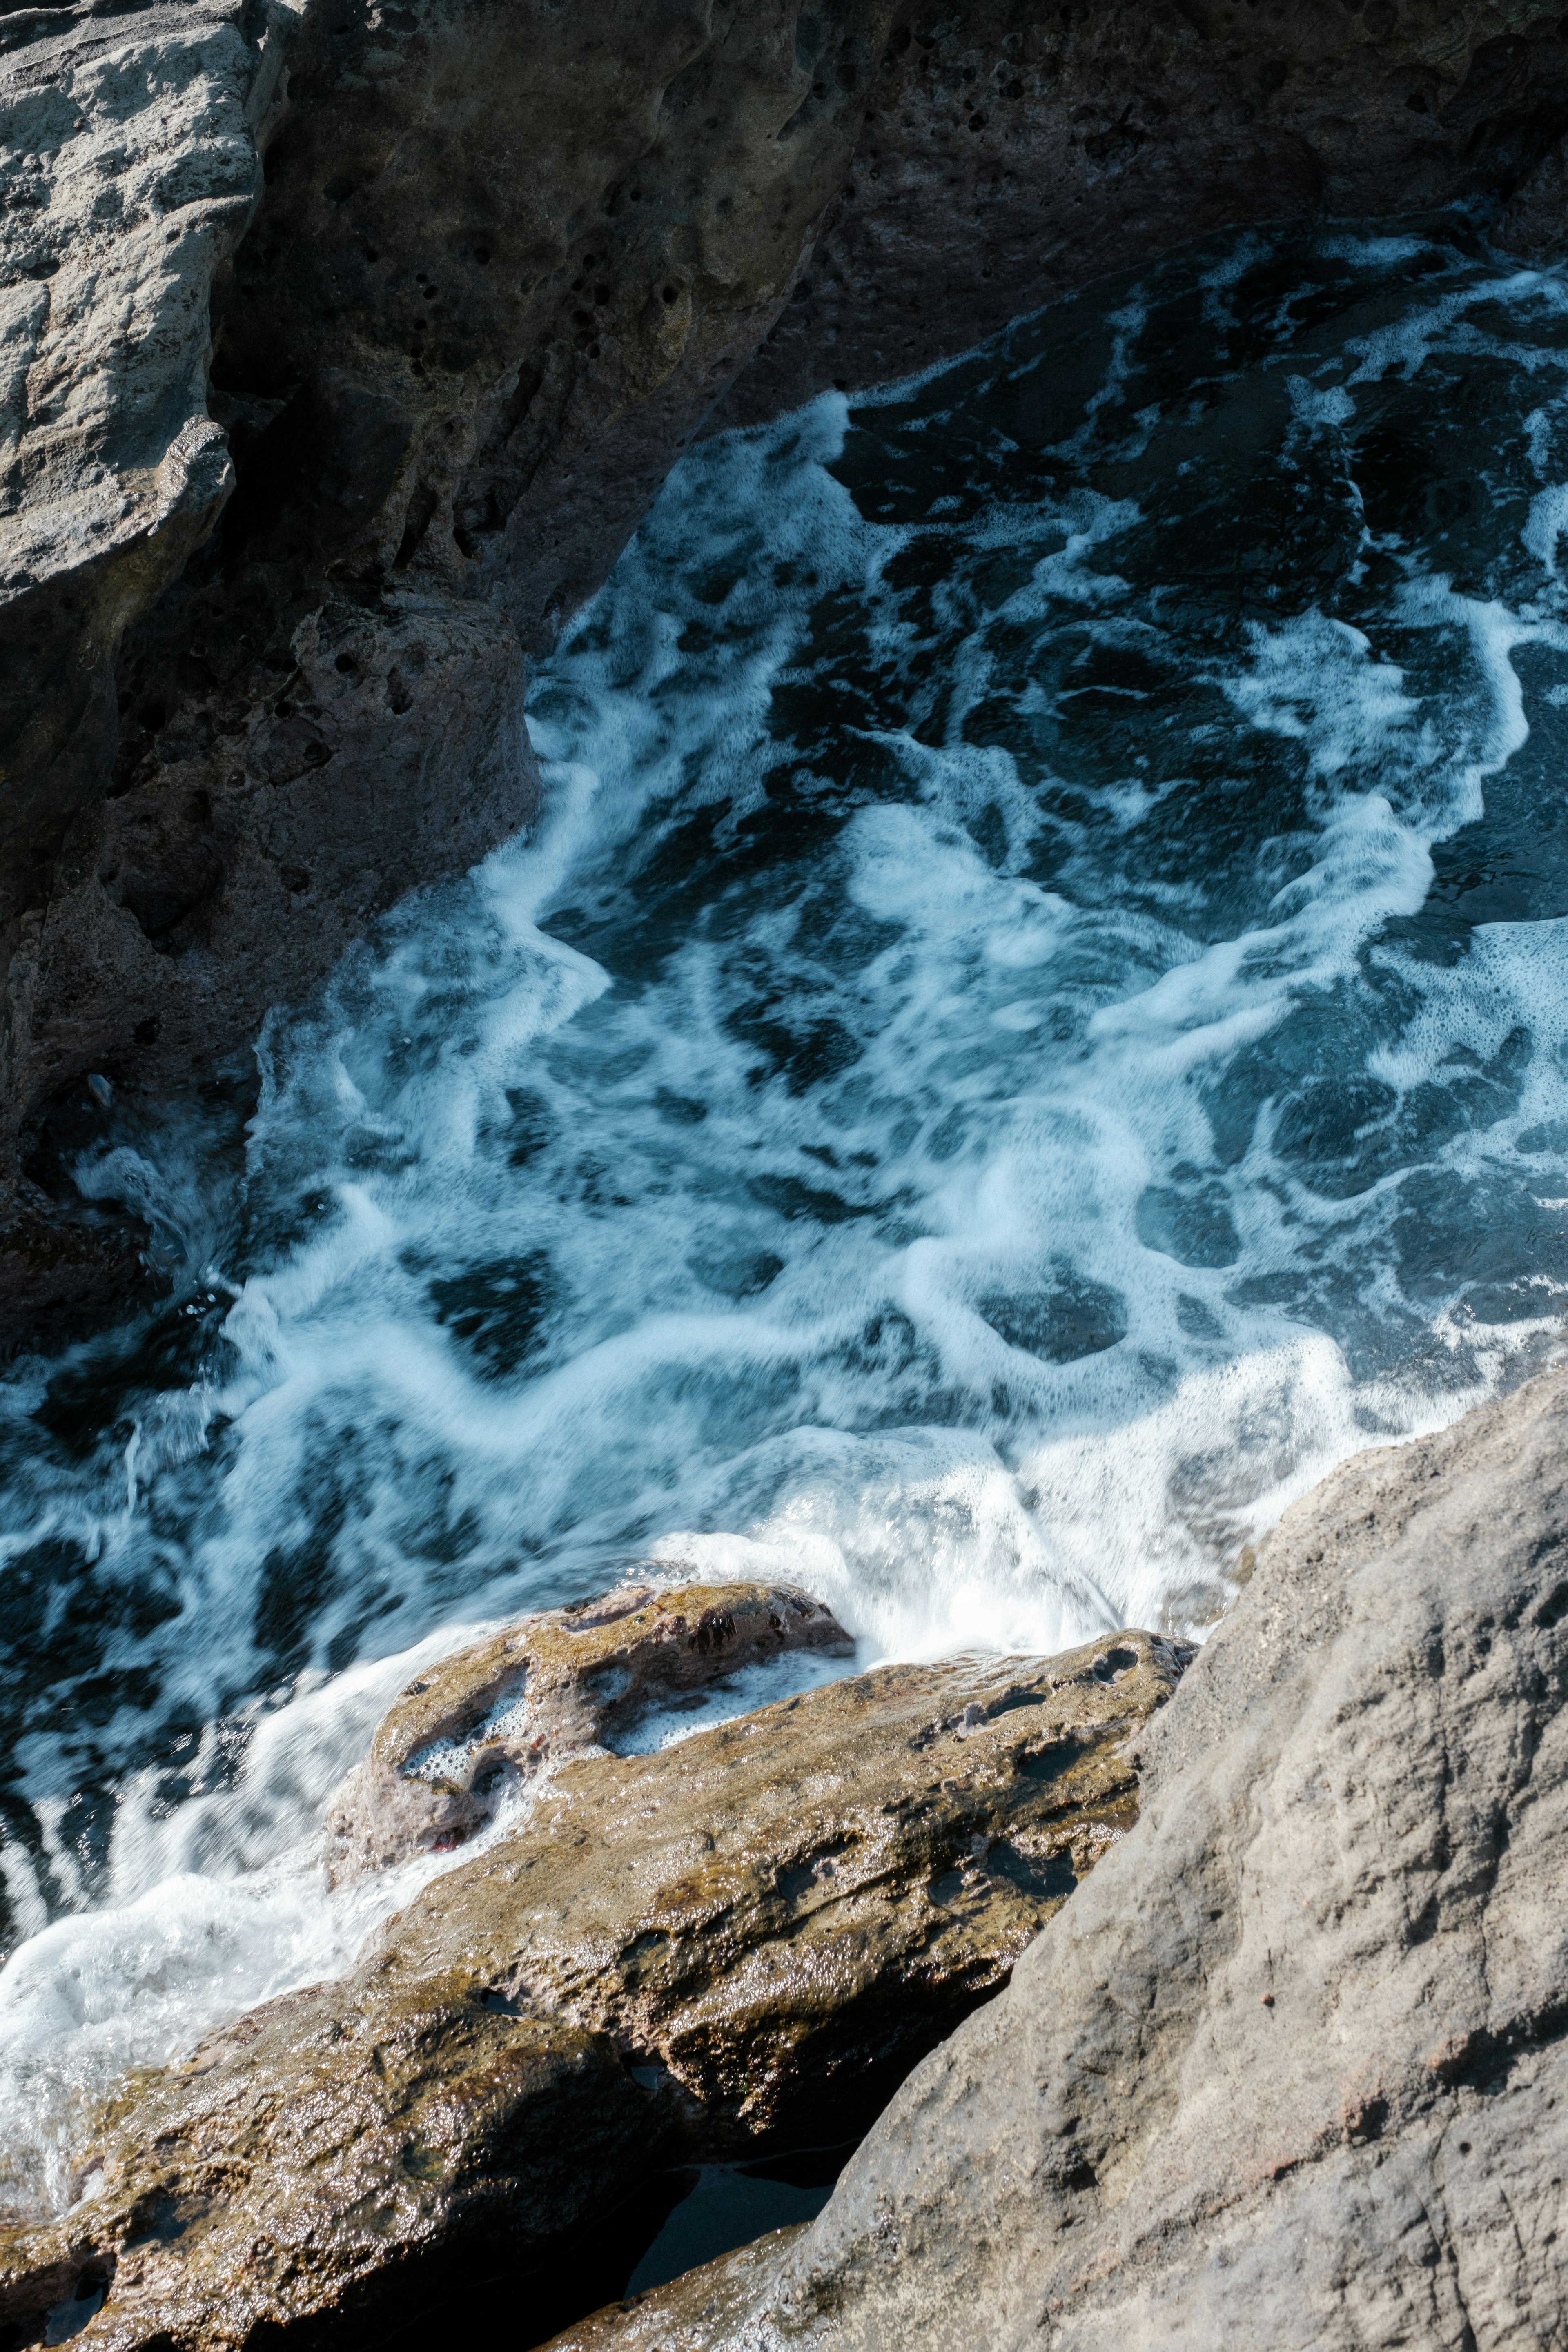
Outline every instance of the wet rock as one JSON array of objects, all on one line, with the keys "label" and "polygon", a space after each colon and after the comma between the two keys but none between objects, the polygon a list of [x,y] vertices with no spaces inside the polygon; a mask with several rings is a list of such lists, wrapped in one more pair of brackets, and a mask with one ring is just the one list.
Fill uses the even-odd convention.
[{"label": "wet rock", "polygon": [[145,1224],[129,1214],[113,1220],[79,1210],[74,1215],[25,1182],[16,1189],[10,1218],[0,1224],[0,1361],[10,1355],[44,1321],[51,1342],[58,1347],[99,1329],[115,1305],[130,1311],[152,1303],[159,1287],[147,1258],[153,1236]]},{"label": "wet rock", "polygon": [[638,2180],[679,2158],[856,2131],[913,2060],[1005,1978],[1030,1940],[1136,1818],[1138,1745],[1178,1681],[1185,1653],[1142,1633],[1058,1657],[891,1667],[827,1685],[650,1755],[570,1759],[542,1789],[526,1829],[448,1871],[384,1927],[348,1978],[272,2003],[211,2036],[186,2063],[140,2074],[81,2136],[79,2201],[58,2223],[0,2234],[0,2319],[22,2344],[41,2339],[50,2310],[103,2300],[74,2339],[84,2347],[215,2352],[342,2313],[410,2312],[435,2262],[479,2245],[526,2278],[597,2232]]},{"label": "wet rock", "polygon": [[58,2226],[0,2246],[0,2326],[13,2345],[60,2340],[47,2315],[100,2298],[78,2342],[94,2346],[237,2346],[309,2314],[352,2315],[393,2277],[417,2279],[422,2265],[453,2264],[486,2241],[502,2240],[523,2279],[597,2215],[612,2210],[658,2157],[660,2122],[609,2044],[559,2020],[492,2004],[471,1971],[410,1984],[392,1971],[374,1971],[268,2004],[201,2048],[187,2067],[131,2080],[81,2169],[83,2200]]},{"label": "wet rock", "polygon": [[917,2053],[1005,1979],[1018,1952],[1136,1816],[1137,1769],[1128,1744],[1175,1685],[1185,1652],[1143,1633],[1050,1661],[885,1667],[776,1704],[655,1755],[569,1764],[543,1791],[524,1834],[444,1875],[388,1933],[400,1967],[426,1970],[448,1950],[490,1950],[503,1994],[605,2032],[647,2066],[705,2148],[726,2153],[787,2132],[810,2138],[849,2107],[867,2121]]},{"label": "wet rock", "polygon": [[405,1691],[378,1728],[369,1755],[335,1798],[325,1827],[330,1872],[336,1883],[401,1862],[416,1852],[456,1847],[490,1816],[505,1787],[627,1731],[647,1711],[676,1703],[742,1667],[799,1649],[847,1657],[855,1645],[829,1611],[795,1587],[736,1585],[625,1588],[599,1601],[536,1615],[431,1667]]},{"label": "wet rock", "polygon": [[1143,1738],[1152,1782],[1140,1823],[1026,1955],[1008,1989],[912,2074],[811,2227],[727,2260],[560,2338],[559,2352],[781,2352],[781,2347],[1047,2346],[1072,2352],[1152,2352],[1176,2344],[1352,2352],[1374,2345],[1523,2352],[1568,2339],[1568,2240],[1563,2230],[1568,2098],[1568,1373],[1560,1367],[1438,1436],[1355,1459],[1288,1514],[1170,1711]]}]

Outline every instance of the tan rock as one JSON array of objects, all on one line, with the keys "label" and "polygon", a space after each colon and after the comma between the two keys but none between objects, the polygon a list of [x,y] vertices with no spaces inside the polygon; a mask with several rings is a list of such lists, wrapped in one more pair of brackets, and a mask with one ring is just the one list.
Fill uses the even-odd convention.
[{"label": "tan rock", "polygon": [[848,2100],[867,2121],[916,2053],[1005,1979],[1016,1958],[1078,1880],[1137,1818],[1137,1772],[1126,1742],[1174,1688],[1184,1652],[1144,1633],[1053,1660],[889,1666],[781,1702],[652,1757],[588,1759],[566,1768],[542,1795],[525,1833],[441,1877],[386,1931],[384,1950],[420,1974],[480,1950],[505,1996],[606,2032],[659,2077],[705,2147],[727,2149],[781,2133],[816,2133]]},{"label": "tan rock", "polygon": [[1140,1824],[1031,1948],[1007,1990],[911,2075],[809,2229],[721,2263],[561,2338],[558,2352],[874,2352],[917,2344],[931,2352],[1394,2351],[1546,2352],[1568,2337],[1568,1370],[1558,1368],[1440,1435],[1352,1460],[1284,1517],[1244,1594],[1146,1744],[1152,1780]]},{"label": "tan rock", "polygon": [[1136,1738],[1176,1685],[1185,1653],[1142,1633],[1058,1657],[888,1667],[786,1699],[650,1756],[579,1756],[545,1785],[526,1829],[427,1885],[342,1981],[288,1996],[210,2037],[186,2063],[135,2076],[83,2139],[80,2200],[58,2224],[0,2236],[0,2318],[35,2341],[49,2307],[108,2293],[76,2338],[85,2351],[216,2352],[268,2330],[409,2295],[416,2266],[476,2242],[523,2267],[556,2257],[574,2231],[604,2229],[633,2185],[683,2154],[858,2131],[904,2070],[1006,1975],[1043,1923],[1136,1818]]},{"label": "tan rock", "polygon": [[378,1728],[369,1756],[342,1786],[329,1813],[326,1833],[331,1874],[339,1882],[404,1861],[416,1853],[458,1846],[491,1815],[505,1786],[624,1732],[649,1709],[668,1705],[741,1668],[794,1650],[852,1655],[854,1642],[824,1606],[793,1586],[735,1584],[654,1590],[646,1585],[626,1588],[595,1602],[538,1614],[441,1662],[407,1687]]}]

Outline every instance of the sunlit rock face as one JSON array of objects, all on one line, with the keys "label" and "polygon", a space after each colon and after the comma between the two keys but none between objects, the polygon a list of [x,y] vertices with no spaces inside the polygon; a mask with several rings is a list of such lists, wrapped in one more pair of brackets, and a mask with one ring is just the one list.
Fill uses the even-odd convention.
[{"label": "sunlit rock face", "polygon": [[795,1587],[742,1584],[654,1590],[633,1583],[601,1600],[533,1616],[420,1674],[378,1727],[370,1753],[336,1794],[325,1825],[331,1875],[340,1884],[426,1852],[448,1851],[470,1839],[508,1797],[575,1754],[634,1739],[645,1718],[664,1709],[700,1706],[710,1685],[793,1654],[851,1657],[856,1645],[828,1610]]},{"label": "sunlit rock face", "polygon": [[1289,1513],[1263,1551],[1249,1589],[1142,1744],[1152,1780],[1139,1825],[1035,1943],[1007,1990],[915,2073],[848,2167],[820,2219],[566,2332],[555,2352],[867,2352],[894,2343],[1134,2352],[1185,2342],[1342,2349],[1385,2342],[1496,2351],[1560,2340],[1568,2304],[1561,2217],[1565,2126],[1563,1889],[1568,1877],[1568,1593],[1563,1464],[1568,1383],[1560,1367],[1438,1437],[1351,1463]]},{"label": "sunlit rock face", "polygon": [[1565,52],[1553,23],[1523,6],[1142,5],[1043,11],[982,1],[938,18],[872,0],[838,8],[445,5],[154,6],[109,20],[69,10],[17,18],[7,38],[7,466],[0,567],[0,952],[8,967],[0,1057],[0,1179],[10,1217],[0,1258],[0,1316],[12,1343],[47,1309],[57,1333],[142,1281],[134,1230],[63,1231],[47,1129],[89,1072],[153,1098],[186,1087],[331,965],[365,919],[414,885],[465,867],[528,819],[538,788],[520,716],[525,659],[600,583],[679,452],[728,394],[727,421],[764,417],[836,383],[853,389],[958,351],[1015,314],[1209,228],[1295,213],[1401,212],[1509,193],[1563,128]]},{"label": "sunlit rock face", "polygon": [[[569,1757],[521,1826],[429,1883],[376,1936],[348,1976],[268,2001],[207,2036],[185,2062],[133,2074],[73,2126],[68,2210],[35,2227],[0,2227],[0,2320],[19,2346],[79,2333],[83,2347],[207,2352],[357,2315],[379,2332],[439,2296],[438,2280],[488,2262],[517,2278],[520,2338],[531,2343],[571,2310],[598,2302],[594,2262],[636,2228],[627,2204],[680,2157],[806,2144],[862,2129],[907,2067],[1008,1975],[1020,1952],[1136,1821],[1140,1742],[1191,1660],[1189,1647],[1131,1630],[1063,1655],[890,1667],[804,1692],[647,1753]],[[525,1622],[546,1719],[576,1678],[559,1670],[576,1639],[590,1682],[621,1660],[678,1706],[719,1672],[757,1659],[768,1617],[792,1606],[819,1646],[833,1620],[805,1596],[737,1589],[728,1633],[708,1591],[686,1589],[575,1635],[555,1617]],[[384,1753],[395,1748],[419,1698],[495,1706],[494,1650],[461,1654],[401,1702],[383,1727]]]}]

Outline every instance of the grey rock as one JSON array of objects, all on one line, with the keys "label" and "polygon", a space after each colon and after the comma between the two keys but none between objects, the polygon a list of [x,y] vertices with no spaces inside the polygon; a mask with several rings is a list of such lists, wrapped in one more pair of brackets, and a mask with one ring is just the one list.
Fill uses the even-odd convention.
[{"label": "grey rock", "polygon": [[1181,2345],[1341,2352],[1384,2347],[1533,2352],[1568,2341],[1568,1372],[1557,1368],[1439,1436],[1353,1460],[1285,1517],[1242,1598],[1142,1744],[1150,1790],[1139,1824],[1024,1956],[1008,1989],[914,2073],[807,2231],[715,2266],[561,2338],[562,2349],[924,2347],[1127,2352]]}]

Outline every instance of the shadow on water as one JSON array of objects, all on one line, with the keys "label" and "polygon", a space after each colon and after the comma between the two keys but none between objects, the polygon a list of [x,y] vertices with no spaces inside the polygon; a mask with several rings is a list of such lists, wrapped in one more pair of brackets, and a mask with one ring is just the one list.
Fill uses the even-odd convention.
[{"label": "shadow on water", "polygon": [[414,2319],[368,2341],[400,2347],[426,2332],[437,2312],[444,2327],[458,2326],[528,2352],[596,2310],[637,2296],[770,2232],[810,2221],[824,2208],[856,2142],[810,2148],[736,2164],[684,2165],[658,2177],[649,2189],[615,2214],[546,2273],[498,2270],[493,2276],[451,2285]]}]

